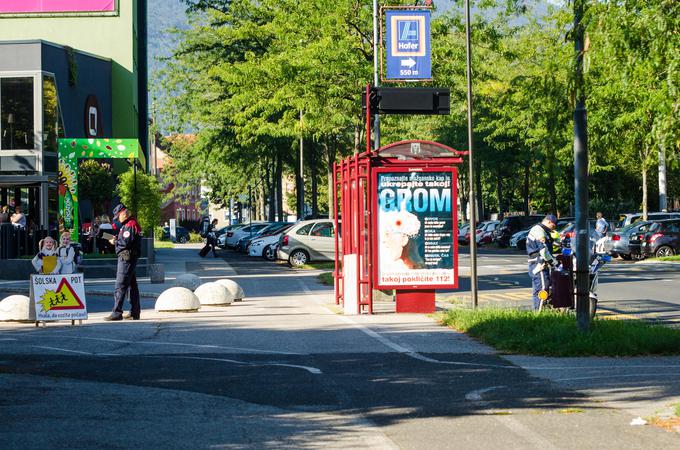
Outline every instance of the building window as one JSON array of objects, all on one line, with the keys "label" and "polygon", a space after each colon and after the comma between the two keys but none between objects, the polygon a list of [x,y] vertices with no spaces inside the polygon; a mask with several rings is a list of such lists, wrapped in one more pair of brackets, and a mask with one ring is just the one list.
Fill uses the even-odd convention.
[{"label": "building window", "polygon": [[56,152],[58,151],[57,139],[64,136],[63,128],[60,115],[57,87],[54,79],[50,74],[43,76],[43,148],[45,151]]},{"label": "building window", "polygon": [[34,149],[34,84],[33,77],[18,77],[14,78],[0,78],[0,149]]}]

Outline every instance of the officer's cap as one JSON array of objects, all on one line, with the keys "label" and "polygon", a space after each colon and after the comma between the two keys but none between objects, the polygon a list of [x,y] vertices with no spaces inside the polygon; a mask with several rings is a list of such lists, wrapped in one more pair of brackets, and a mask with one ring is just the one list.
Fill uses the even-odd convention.
[{"label": "officer's cap", "polygon": [[121,203],[120,202],[113,210],[113,216],[116,217],[122,211],[127,209],[125,205]]},{"label": "officer's cap", "polygon": [[555,215],[551,214],[547,214],[544,219],[545,221],[549,221],[555,224],[557,223],[557,219]]}]

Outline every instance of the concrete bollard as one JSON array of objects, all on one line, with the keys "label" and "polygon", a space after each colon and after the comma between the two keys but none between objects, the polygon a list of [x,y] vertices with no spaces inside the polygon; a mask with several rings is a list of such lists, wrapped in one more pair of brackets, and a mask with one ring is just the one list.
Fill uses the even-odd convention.
[{"label": "concrete bollard", "polygon": [[162,292],[155,303],[155,310],[158,312],[196,312],[200,307],[200,303],[198,297],[189,289],[182,287],[172,287]]},{"label": "concrete bollard", "polygon": [[232,303],[234,299],[230,292],[221,284],[213,282],[209,282],[203,284],[194,292],[202,305],[227,306]]},{"label": "concrete bollard", "polygon": [[164,275],[164,268],[163,264],[148,264],[148,271],[151,284],[163,284],[165,280]]},{"label": "concrete bollard", "polygon": [[241,302],[245,296],[243,290],[238,283],[232,280],[228,279],[223,279],[215,281],[224,286],[230,293],[233,297],[235,302]]},{"label": "concrete bollard", "polygon": [[11,295],[0,301],[0,321],[35,321],[35,309],[32,307],[30,298],[23,295]]},{"label": "concrete bollard", "polygon": [[181,287],[186,288],[192,291],[194,291],[201,285],[201,281],[199,277],[194,274],[187,273],[178,276],[173,283],[173,287]]}]

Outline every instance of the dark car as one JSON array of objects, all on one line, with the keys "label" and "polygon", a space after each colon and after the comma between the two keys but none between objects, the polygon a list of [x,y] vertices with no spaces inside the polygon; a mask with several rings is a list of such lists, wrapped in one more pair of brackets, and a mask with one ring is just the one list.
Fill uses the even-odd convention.
[{"label": "dark car", "polygon": [[526,229],[542,221],[545,216],[541,215],[530,215],[528,216],[512,216],[504,218],[494,232],[494,240],[498,243],[499,247],[507,247],[512,236],[514,234],[519,231]]},{"label": "dark car", "polygon": [[[559,235],[561,244],[564,248],[571,248],[571,242],[575,234],[575,222],[569,222],[559,231]],[[595,229],[596,219],[588,219],[588,225],[589,235],[593,245],[597,239],[595,233]]]},{"label": "dark car", "polygon": [[656,222],[650,226],[641,243],[641,251],[643,255],[661,257],[672,256],[680,252],[680,219],[671,219],[669,220],[663,220]]},{"label": "dark car", "polygon": [[[188,242],[190,237],[189,235],[189,231],[183,227],[179,226],[176,226],[176,243],[184,243]],[[171,239],[170,235],[170,231],[169,227],[163,227],[163,240],[169,240]]]}]

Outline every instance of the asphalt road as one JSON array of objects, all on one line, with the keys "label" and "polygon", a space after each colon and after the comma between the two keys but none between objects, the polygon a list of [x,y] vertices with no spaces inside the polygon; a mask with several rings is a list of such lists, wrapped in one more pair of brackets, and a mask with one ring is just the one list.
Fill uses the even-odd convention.
[{"label": "asphalt road", "polygon": [[[189,314],[157,314],[145,303],[141,321],[109,323],[100,320],[107,312],[96,312],[80,327],[54,324],[38,329],[30,325],[0,324],[0,440],[5,448],[359,448],[435,449],[440,448],[674,448],[680,443],[678,435],[647,426],[631,426],[632,412],[611,408],[606,402],[542,374],[545,369],[560,373],[560,366],[542,361],[511,361],[459,333],[439,326],[427,316],[385,314],[349,317],[335,313],[329,290],[315,282],[315,272],[301,272],[227,253],[226,262],[246,293],[246,300],[225,308],[213,307]],[[658,388],[647,397],[666,400],[677,393],[677,382],[661,394]],[[197,264],[194,271],[209,278],[218,275],[219,267]],[[667,377],[680,380],[680,366],[657,361],[667,368]]]}]

